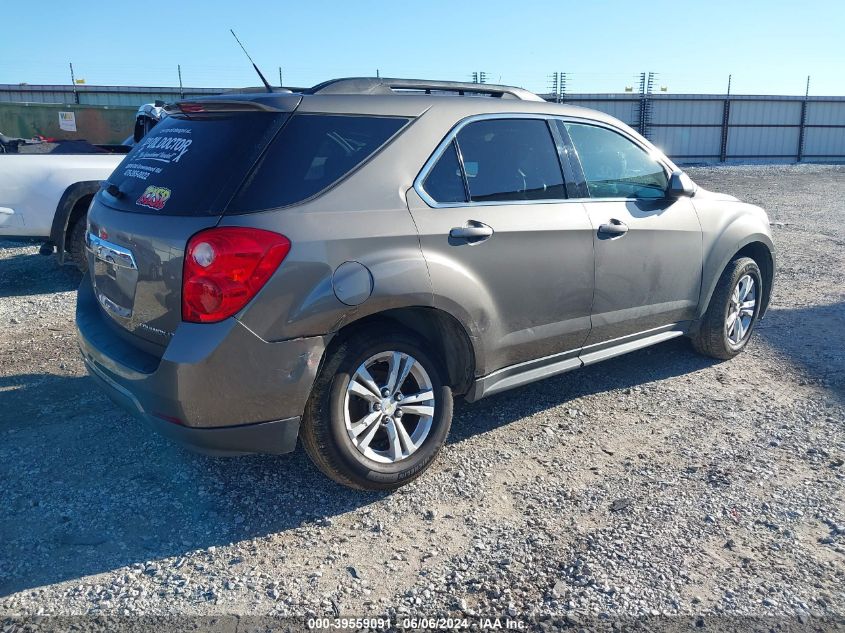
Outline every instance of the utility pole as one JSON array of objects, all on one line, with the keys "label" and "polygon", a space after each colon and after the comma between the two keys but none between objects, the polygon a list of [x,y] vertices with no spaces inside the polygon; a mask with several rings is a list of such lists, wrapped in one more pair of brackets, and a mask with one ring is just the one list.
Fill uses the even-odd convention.
[{"label": "utility pole", "polygon": [[560,103],[565,99],[566,87],[566,73],[558,71],[551,75],[550,86],[551,92],[556,103]]},{"label": "utility pole", "polygon": [[74,103],[79,105],[80,101],[79,95],[77,90],[73,66],[71,61],[69,64],[73,92],[74,98]]},{"label": "utility pole", "polygon": [[731,102],[730,98],[732,75],[729,74],[726,94],[723,104],[723,116],[721,129],[720,148],[720,162],[726,162],[727,156],[727,151],[729,128]]},{"label": "utility pole", "polygon": [[283,81],[282,68],[280,65],[278,69],[279,73],[279,86],[282,87],[283,87]]},{"label": "utility pole", "polygon": [[179,82],[180,96],[181,99],[184,99],[184,94],[182,81],[181,66],[182,65],[177,65],[178,78]]},{"label": "utility pole", "polygon": [[802,103],[800,119],[799,137],[798,141],[797,156],[797,162],[802,162],[804,155],[806,120],[809,92],[810,82],[810,77],[808,74],[807,79],[805,93],[805,97]]},{"label": "utility pole", "polygon": [[380,78],[380,71],[377,67],[376,72],[376,77],[379,78]]},{"label": "utility pole", "polygon": [[650,96],[652,95],[654,82],[657,74],[653,72],[643,73],[640,76],[640,88],[639,131],[644,137],[648,138],[650,130],[651,110],[651,103]]}]

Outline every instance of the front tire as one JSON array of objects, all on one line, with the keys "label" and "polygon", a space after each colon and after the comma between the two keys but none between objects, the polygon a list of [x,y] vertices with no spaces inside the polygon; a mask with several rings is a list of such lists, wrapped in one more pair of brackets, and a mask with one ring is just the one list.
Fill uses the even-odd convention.
[{"label": "front tire", "polygon": [[453,403],[451,389],[444,384],[441,364],[423,349],[423,343],[412,335],[401,330],[372,328],[360,331],[342,340],[327,359],[316,381],[303,418],[300,434],[304,448],[316,466],[334,481],[353,488],[375,490],[396,489],[419,477],[433,462],[445,442],[451,424]]},{"label": "front tire", "polygon": [[697,351],[707,356],[723,360],[735,357],[747,346],[759,317],[763,296],[762,278],[759,267],[752,258],[742,257],[731,261],[723,272],[715,289],[698,331],[692,338],[693,345]]}]

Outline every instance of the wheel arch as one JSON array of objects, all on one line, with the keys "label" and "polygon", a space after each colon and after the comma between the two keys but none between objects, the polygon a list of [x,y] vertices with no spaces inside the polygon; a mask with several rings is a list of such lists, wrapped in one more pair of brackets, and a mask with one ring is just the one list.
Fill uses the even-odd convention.
[{"label": "wheel arch", "polygon": [[51,227],[50,240],[56,247],[56,255],[60,264],[65,263],[66,255],[66,240],[69,231],[76,221],[86,214],[92,200],[100,186],[100,181],[82,181],[70,185],[63,193],[58,204]]},{"label": "wheel arch", "polygon": [[473,383],[475,376],[475,347],[466,329],[457,318],[445,311],[434,307],[418,306],[389,309],[368,315],[344,325],[333,336],[323,356],[323,363],[341,341],[364,329],[378,327],[399,327],[420,337],[435,353],[442,366],[449,384],[455,394],[465,394]]},{"label": "wheel arch", "polygon": [[717,266],[708,266],[709,273],[705,279],[705,284],[702,289],[703,299],[700,303],[698,318],[702,316],[708,308],[717,284],[723,272],[730,262],[739,257],[749,257],[755,261],[760,269],[763,282],[763,292],[760,319],[764,316],[770,304],[774,285],[775,261],[773,245],[771,241],[766,235],[751,236],[744,242],[730,250],[729,254],[725,255],[719,259]]}]

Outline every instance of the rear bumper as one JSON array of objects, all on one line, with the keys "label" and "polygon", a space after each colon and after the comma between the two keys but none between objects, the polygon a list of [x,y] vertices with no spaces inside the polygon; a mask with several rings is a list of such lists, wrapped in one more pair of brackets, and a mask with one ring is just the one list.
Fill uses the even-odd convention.
[{"label": "rear bumper", "polygon": [[181,324],[173,336],[162,357],[158,358],[134,346],[114,330],[96,300],[86,277],[79,288],[76,318],[79,344],[86,367],[96,382],[115,403],[148,423],[159,432],[193,449],[216,454],[268,453],[279,454],[295,449],[300,418],[311,390],[325,345],[324,337],[312,337],[274,343],[264,341],[233,318],[214,324]]}]

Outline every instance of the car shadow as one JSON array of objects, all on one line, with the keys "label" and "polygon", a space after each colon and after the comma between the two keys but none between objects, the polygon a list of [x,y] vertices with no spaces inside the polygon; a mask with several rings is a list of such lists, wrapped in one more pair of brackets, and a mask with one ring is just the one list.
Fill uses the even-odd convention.
[{"label": "car shadow", "polygon": [[788,309],[773,307],[760,323],[756,334],[762,342],[776,350],[804,371],[808,380],[827,390],[841,402],[845,403],[845,340],[845,301],[830,304]]},{"label": "car shadow", "polygon": [[[35,253],[24,253],[0,260],[0,298],[47,294],[76,290],[83,276],[75,266],[67,265],[63,266],[58,264],[55,256],[46,256]],[[10,243],[4,242],[7,247]]]},{"label": "car shadow", "polygon": [[[469,404],[460,400],[456,402],[454,421],[448,442],[456,443],[563,403],[593,394],[632,387],[698,371],[723,362],[696,354],[687,338],[683,337],[557,376]],[[845,404],[845,302],[797,309],[772,308],[758,324],[752,345],[766,345],[785,357],[787,361],[804,371],[807,380],[819,385]]]},{"label": "car shadow", "polygon": [[714,359],[701,356],[693,351],[688,338],[680,337],[658,345],[640,350],[556,376],[487,398],[475,403],[456,402],[455,416],[448,442],[453,443],[460,442],[468,438],[572,400],[598,393],[630,388],[640,385],[702,370],[720,362]]},{"label": "car shadow", "polygon": [[102,572],[136,563],[182,555],[189,551],[256,538],[263,538],[368,505],[385,494],[353,491],[330,482],[313,467],[301,449],[287,456],[250,456],[239,458],[215,458],[190,453],[148,430],[144,424],[124,414],[99,392],[90,378],[31,374],[0,379],[3,407],[0,416],[0,538],[0,596],[35,587]]},{"label": "car shadow", "polygon": [[[256,538],[263,538],[354,510],[383,498],[387,493],[352,491],[325,479],[311,464],[301,449],[287,456],[251,456],[233,459],[207,457],[190,453],[148,430],[142,423],[124,414],[103,396],[88,377],[30,374],[0,378],[4,404],[0,419],[0,506],[8,510],[0,520],[0,595],[148,561],[183,555],[189,551]],[[712,362],[693,354],[684,342],[673,342],[605,363],[601,369],[590,368],[457,408],[451,443],[508,423],[534,412],[592,392],[624,387],[706,367]]]}]

